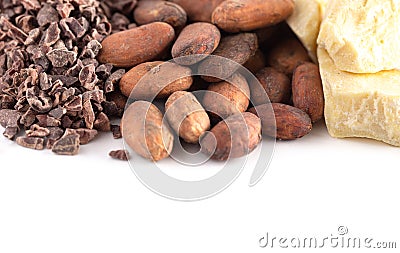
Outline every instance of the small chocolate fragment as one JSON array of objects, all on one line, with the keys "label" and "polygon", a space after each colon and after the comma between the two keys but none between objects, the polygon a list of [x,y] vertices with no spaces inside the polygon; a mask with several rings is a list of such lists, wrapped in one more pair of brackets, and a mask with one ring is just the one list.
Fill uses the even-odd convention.
[{"label": "small chocolate fragment", "polygon": [[128,153],[128,151],[124,150],[114,150],[116,151],[111,151],[109,152],[109,156],[115,159],[126,161],[129,160]]},{"label": "small chocolate fragment", "polygon": [[80,135],[76,133],[72,133],[68,135],[65,135],[53,144],[52,151],[57,154],[60,155],[74,155],[78,154],[80,146],[79,136]]}]

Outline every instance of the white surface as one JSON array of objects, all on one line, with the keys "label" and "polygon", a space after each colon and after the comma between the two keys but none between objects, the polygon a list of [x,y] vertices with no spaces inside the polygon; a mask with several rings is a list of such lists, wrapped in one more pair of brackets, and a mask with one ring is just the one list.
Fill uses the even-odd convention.
[{"label": "white surface", "polygon": [[[107,155],[110,150],[122,148],[122,141],[113,141],[111,135],[106,135],[83,147],[80,155],[73,157],[54,156],[50,151],[39,152],[22,148],[4,138],[0,138],[0,253],[23,252],[69,252],[117,252],[266,252],[272,249],[258,247],[258,241],[265,232],[278,236],[317,236],[322,238],[337,233],[338,226],[348,226],[350,236],[369,237],[385,241],[398,241],[396,247],[400,249],[400,209],[398,197],[400,190],[400,149],[373,141],[353,139],[340,140],[329,137],[323,124],[319,124],[310,135],[300,140],[288,142],[278,142],[270,168],[261,182],[253,188],[248,187],[251,170],[247,170],[226,190],[213,198],[198,202],[179,202],[166,199],[151,192],[138,181],[126,162],[112,160]],[[280,249],[281,252],[309,252],[309,249],[289,249]],[[342,252],[342,249],[332,249],[328,247],[322,252]],[[382,252],[370,249],[368,252]],[[388,249],[383,252],[396,252]]]}]

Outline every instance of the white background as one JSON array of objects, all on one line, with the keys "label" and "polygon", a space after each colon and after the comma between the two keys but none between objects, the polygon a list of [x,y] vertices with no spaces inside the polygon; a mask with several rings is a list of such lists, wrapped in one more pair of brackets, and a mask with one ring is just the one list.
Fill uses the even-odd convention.
[{"label": "white background", "polygon": [[[138,252],[309,252],[309,249],[281,249],[259,248],[258,240],[269,231],[270,236],[287,237],[303,237],[312,236],[321,238],[336,234],[338,226],[346,226],[351,237],[369,237],[379,241],[397,241],[397,248],[400,248],[400,210],[399,201],[400,183],[400,149],[370,140],[350,139],[341,140],[330,138],[324,125],[320,122],[310,135],[296,141],[278,142],[272,162],[267,173],[260,183],[253,188],[247,186],[252,171],[246,169],[238,179],[227,190],[212,198],[197,202],[179,202],[160,197],[143,186],[132,172],[127,162],[113,160],[107,156],[109,150],[122,148],[122,140],[114,141],[109,133],[102,136],[89,145],[83,146],[79,155],[74,157],[55,156],[49,151],[35,151],[22,148],[4,138],[0,138],[0,253],[23,252],[57,253],[66,252],[111,252],[115,253]],[[328,247],[317,252],[349,252],[342,249],[332,249]],[[367,252],[395,252],[399,250],[370,250]]]}]

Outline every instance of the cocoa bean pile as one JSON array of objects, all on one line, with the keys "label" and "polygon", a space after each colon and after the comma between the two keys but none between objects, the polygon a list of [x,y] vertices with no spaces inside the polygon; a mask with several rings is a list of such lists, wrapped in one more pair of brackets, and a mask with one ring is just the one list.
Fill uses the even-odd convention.
[{"label": "cocoa bean pile", "polygon": [[[80,144],[86,144],[95,137],[98,131],[112,131],[114,138],[124,137],[127,144],[137,153],[150,160],[157,161],[169,156],[173,148],[175,138],[180,138],[187,143],[201,143],[203,151],[220,160],[243,156],[255,149],[263,136],[286,140],[301,138],[310,132],[313,124],[323,117],[324,100],[318,66],[312,62],[303,46],[284,21],[293,13],[294,5],[293,0],[138,0],[105,1],[85,0],[24,0],[18,1],[8,0],[1,3],[0,39],[0,123],[6,129],[4,135],[25,147],[37,149],[51,148],[56,154],[77,154]],[[259,81],[249,80],[237,66],[241,65],[252,72]],[[128,159],[126,151],[109,152],[112,157],[124,160]],[[110,124],[110,119],[122,117],[121,126]],[[221,64],[219,56],[237,64]],[[195,94],[202,90],[207,92],[201,96]],[[191,76],[195,72],[204,73],[200,76]],[[129,105],[123,114],[128,97]],[[165,106],[154,106],[154,101]]]}]

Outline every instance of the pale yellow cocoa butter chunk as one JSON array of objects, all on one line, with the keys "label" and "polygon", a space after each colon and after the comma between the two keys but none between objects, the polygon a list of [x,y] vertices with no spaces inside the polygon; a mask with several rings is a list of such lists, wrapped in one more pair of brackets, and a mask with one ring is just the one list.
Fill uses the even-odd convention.
[{"label": "pale yellow cocoa butter chunk", "polygon": [[354,73],[376,73],[383,70],[387,70],[400,69],[400,0],[331,0],[327,5],[325,17],[321,25],[318,40],[318,46],[324,48],[338,69]]},{"label": "pale yellow cocoa butter chunk", "polygon": [[314,62],[317,62],[316,50],[317,48],[317,38],[319,33],[321,21],[322,21],[325,5],[327,0],[295,0],[295,6],[293,14],[287,19],[287,23],[292,30],[297,36],[307,50],[310,56]]},{"label": "pale yellow cocoa butter chunk", "polygon": [[389,71],[383,71],[373,74],[358,74],[342,71],[336,67],[333,60],[325,49],[318,47],[318,57],[325,98],[325,118],[327,127],[330,134],[334,137],[364,137],[379,140],[396,146],[400,146],[400,71],[395,70]]}]

